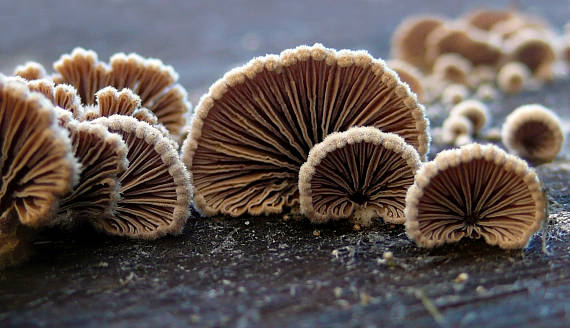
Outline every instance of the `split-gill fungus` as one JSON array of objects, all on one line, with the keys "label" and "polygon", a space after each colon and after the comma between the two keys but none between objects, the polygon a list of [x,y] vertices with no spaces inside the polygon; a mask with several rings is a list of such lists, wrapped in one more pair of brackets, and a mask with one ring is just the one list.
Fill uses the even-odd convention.
[{"label": "split-gill fungus", "polygon": [[415,173],[421,164],[417,151],[400,137],[391,133],[384,133],[374,127],[355,127],[343,132],[332,133],[311,149],[307,161],[301,166],[299,177],[300,211],[313,221],[319,223],[346,218],[364,226],[369,226],[374,218],[383,218],[386,223],[404,223],[405,196],[408,187],[412,185]]},{"label": "split-gill fungus", "polygon": [[543,33],[530,29],[524,29],[519,31],[505,41],[504,46],[506,52],[509,60],[521,62],[527,66],[534,76],[542,80],[550,80],[553,76],[552,66],[556,58],[556,51],[553,42],[548,34]]},{"label": "split-gill fungus", "polygon": [[472,72],[473,68],[471,62],[462,56],[454,53],[446,53],[438,57],[434,63],[432,73],[440,79],[446,81],[454,83],[464,84],[468,84],[468,79]]},{"label": "split-gill fungus", "polygon": [[417,95],[418,101],[422,102],[423,98],[424,92],[422,81],[424,77],[422,73],[414,66],[402,60],[392,59],[393,60],[386,61],[386,65],[397,73],[399,77],[402,82],[407,83],[411,90]]},{"label": "split-gill fungus", "polygon": [[454,105],[459,103],[463,101],[469,97],[470,93],[469,89],[465,85],[461,84],[454,83],[446,86],[441,93],[441,101],[445,104],[450,105]]},{"label": "split-gill fungus", "polygon": [[83,120],[85,116],[84,110],[81,104],[81,100],[76,91],[72,86],[63,84],[55,86],[54,82],[48,79],[37,79],[26,82],[30,90],[42,93],[53,105],[68,111],[71,112],[74,118],[79,120]]},{"label": "split-gill fungus", "polygon": [[457,138],[464,135],[471,136],[473,132],[473,124],[469,119],[462,115],[452,115],[445,119],[442,125],[443,133],[443,142],[450,144],[454,144]]},{"label": "split-gill fungus", "polygon": [[439,153],[434,160],[425,164],[417,171],[414,184],[409,188],[406,198],[406,228],[408,236],[421,247],[432,247],[448,243],[456,242],[463,238],[482,238],[489,244],[508,249],[525,247],[531,235],[539,229],[546,215],[546,200],[536,173],[528,167],[527,163],[493,145],[470,144],[458,149],[444,151]]},{"label": "split-gill fungus", "polygon": [[85,105],[95,105],[96,93],[107,86],[111,86],[119,90],[126,88],[130,89],[140,97],[142,106],[152,111],[157,117],[159,122],[165,125],[171,133],[177,134],[184,125],[185,121],[184,115],[189,109],[190,105],[187,101],[186,91],[179,85],[174,83],[178,80],[178,75],[171,66],[167,66],[157,59],[146,59],[136,54],[127,55],[119,53],[112,56],[108,64],[99,61],[95,52],[77,48],[70,54],[64,55],[53,65],[58,74],[52,77],[56,84],[66,83],[72,85],[77,89],[82,100]]},{"label": "split-gill fungus", "polygon": [[298,174],[300,166],[305,162],[311,148],[333,132],[344,131],[353,126],[372,126],[397,134],[418,150],[421,158],[425,158],[429,145],[428,124],[423,107],[418,103],[416,97],[381,60],[374,59],[365,51],[333,50],[317,44],[283,51],[280,56],[272,55],[255,58],[244,66],[230,71],[213,85],[197,106],[191,131],[182,148],[184,162],[192,172],[196,207],[205,215],[223,214],[237,216],[247,213],[254,215],[282,212],[284,208],[298,205]]},{"label": "split-gill fungus", "polygon": [[28,81],[40,79],[45,78],[47,74],[44,67],[40,64],[36,62],[31,61],[21,65],[17,66],[14,70],[12,75],[21,77]]},{"label": "split-gill fungus", "polygon": [[501,67],[497,76],[497,83],[499,87],[502,91],[506,93],[513,94],[520,92],[525,88],[528,83],[530,79],[532,74],[528,67],[522,63],[518,62],[510,62]]},{"label": "split-gill fungus", "polygon": [[489,123],[490,117],[487,107],[484,103],[476,100],[470,99],[461,102],[457,104],[452,108],[450,112],[450,116],[463,116],[470,120],[473,126],[472,133],[476,135],[480,133],[485,127]]},{"label": "split-gill fungus", "polygon": [[2,157],[0,163],[2,182],[0,189],[0,231],[4,224],[15,219],[26,226],[35,227],[56,224],[51,219],[60,199],[78,179],[79,167],[71,152],[71,144],[66,131],[58,126],[53,105],[39,93],[31,92],[25,83],[16,78],[7,78],[0,74],[0,125]]},{"label": "split-gill fungus", "polygon": [[515,16],[515,13],[513,11],[505,10],[483,9],[478,10],[474,10],[469,12],[460,19],[472,26],[485,31],[490,31],[494,25],[503,21],[509,20]]},{"label": "split-gill fungus", "polygon": [[115,215],[111,217],[101,218],[95,221],[96,226],[108,233],[136,238],[155,239],[168,233],[175,234],[180,233],[189,215],[189,208],[192,196],[189,174],[172,144],[160,131],[148,124],[129,116],[115,115],[96,119],[93,123],[105,125],[110,132],[119,134],[127,145],[128,149],[127,158],[129,165],[127,169],[119,175],[121,199],[117,203]]},{"label": "split-gill fungus", "polygon": [[427,72],[431,66],[426,59],[427,48],[426,44],[426,40],[430,32],[444,24],[444,20],[436,16],[419,16],[406,19],[399,24],[393,35],[391,45],[391,56],[406,61],[415,66]]},{"label": "split-gill fungus", "polygon": [[564,142],[564,133],[559,119],[556,114],[542,105],[534,104],[520,106],[516,109],[507,117],[505,122],[502,127],[501,134],[502,142],[509,151],[529,160],[537,162],[548,162],[553,160],[560,151]]}]

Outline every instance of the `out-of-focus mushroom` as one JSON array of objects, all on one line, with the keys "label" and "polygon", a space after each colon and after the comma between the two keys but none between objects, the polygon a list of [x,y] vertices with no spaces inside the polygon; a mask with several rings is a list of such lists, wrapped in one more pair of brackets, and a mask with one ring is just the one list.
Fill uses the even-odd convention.
[{"label": "out-of-focus mushroom", "polygon": [[426,56],[428,63],[434,63],[437,58],[443,54],[448,53],[456,53],[464,57],[474,65],[485,65],[496,66],[503,57],[503,53],[501,49],[498,45],[490,41],[482,32],[472,28],[449,25],[442,25],[432,31],[426,40],[427,51]]},{"label": "out-of-focus mushroom", "polygon": [[57,84],[68,83],[77,89],[84,103],[88,105],[95,105],[96,93],[107,86],[111,86],[117,89],[129,88],[140,97],[141,101],[140,105],[149,109],[158,117],[159,122],[165,125],[172,133],[177,134],[185,121],[184,115],[190,108],[185,90],[175,83],[179,77],[171,66],[167,66],[157,59],[147,59],[135,54],[126,55],[121,52],[112,56],[108,65],[99,61],[95,52],[77,48],[70,54],[63,55],[54,65],[54,69],[60,74],[52,78]]},{"label": "out-of-focus mushroom", "polygon": [[487,107],[486,105],[476,100],[470,99],[471,100],[466,100],[459,103],[452,108],[450,112],[450,116],[463,116],[469,119],[473,126],[473,134],[478,134],[487,124],[490,118]]},{"label": "out-of-focus mushroom", "polygon": [[438,57],[434,63],[432,73],[439,77],[440,79],[454,83],[464,84],[468,84],[468,79],[472,72],[472,66],[470,62],[464,57],[460,55],[453,53],[446,53]]},{"label": "out-of-focus mushroom", "polygon": [[544,162],[552,161],[561,150],[564,140],[564,135],[563,130],[560,124],[560,120],[555,113],[543,106],[538,104],[530,104],[521,106],[514,110],[506,119],[501,131],[501,139],[506,148],[511,152],[533,161]]},{"label": "out-of-focus mushroom", "polygon": [[354,127],[346,131],[331,134],[311,149],[307,161],[301,167],[299,175],[300,210],[314,222],[323,222],[345,218],[351,219],[360,225],[367,226],[371,224],[373,218],[381,217],[388,223],[404,223],[405,219],[403,212],[405,205],[405,195],[408,188],[413,182],[414,174],[421,164],[417,151],[400,137],[390,133],[384,133],[374,127]]},{"label": "out-of-focus mushroom", "polygon": [[464,85],[460,84],[450,84],[444,88],[441,94],[441,98],[443,103],[450,105],[454,105],[461,102],[469,97],[470,92],[468,88]]},{"label": "out-of-focus mushroom", "polygon": [[21,65],[17,66],[14,71],[12,75],[21,77],[26,80],[30,81],[45,78],[47,75],[45,69],[42,65],[36,62],[31,61]]},{"label": "out-of-focus mushroom", "polygon": [[495,68],[485,65],[479,65],[474,67],[468,79],[469,85],[474,88],[475,88],[482,84],[487,83],[494,82],[496,79],[497,72]]},{"label": "out-of-focus mushroom", "polygon": [[136,238],[155,239],[168,233],[175,234],[180,233],[189,215],[189,208],[192,196],[189,175],[176,150],[162,133],[147,123],[139,121],[130,116],[115,115],[97,119],[92,122],[108,127],[110,132],[119,134],[128,146],[127,158],[129,162],[128,168],[119,177],[121,199],[118,201],[114,217],[101,218],[95,221],[95,225],[108,233]]},{"label": "out-of-focus mushroom", "polygon": [[527,66],[519,62],[510,62],[501,67],[497,76],[497,83],[499,87],[502,91],[506,93],[513,94],[517,93],[523,90],[528,83],[531,77],[531,73]]},{"label": "out-of-focus mushroom", "polygon": [[493,101],[499,98],[499,94],[497,90],[493,84],[489,83],[482,83],[484,84],[479,85],[475,93],[475,97],[482,101]]},{"label": "out-of-focus mushroom", "polygon": [[182,147],[183,159],[192,172],[196,207],[207,216],[219,213],[236,216],[246,213],[255,215],[281,212],[284,208],[298,205],[298,174],[300,166],[305,162],[311,148],[333,132],[344,131],[353,126],[372,126],[397,134],[418,150],[421,158],[425,158],[428,148],[429,138],[423,106],[418,103],[416,97],[381,60],[376,60],[364,51],[336,51],[317,44],[283,51],[280,56],[271,55],[255,58],[243,67],[232,70],[214,84],[200,102],[193,120],[192,131]]},{"label": "out-of-focus mushroom", "polygon": [[436,16],[418,16],[406,19],[400,23],[393,34],[391,46],[391,56],[395,58],[401,59],[425,71],[429,69],[431,65],[426,60],[426,39],[430,32],[436,28],[444,24],[443,19]]},{"label": "out-of-focus mushroom", "polygon": [[410,64],[402,60],[393,59],[386,62],[386,65],[397,73],[401,81],[407,83],[411,90],[417,95],[418,101],[423,102],[423,74],[417,68]]},{"label": "out-of-focus mushroom", "polygon": [[537,16],[533,16],[519,12],[515,15],[508,19],[498,22],[492,26],[490,30],[489,29],[490,34],[499,36],[502,40],[507,40],[519,31],[525,29],[531,29],[536,31],[540,33],[546,34],[551,33],[551,28],[547,22]]},{"label": "out-of-focus mushroom", "polygon": [[494,25],[498,23],[509,19],[515,16],[515,12],[507,10],[483,9],[475,10],[468,13],[461,18],[463,20],[468,24],[472,26],[480,29],[485,31],[489,31]]},{"label": "out-of-focus mushroom", "polygon": [[489,244],[508,249],[524,247],[532,234],[538,230],[546,216],[546,201],[537,175],[524,161],[514,156],[506,154],[503,150],[493,145],[470,144],[458,149],[444,151],[439,153],[434,160],[423,165],[416,174],[414,183],[407,192],[405,213],[407,235],[422,247],[432,247],[448,243],[456,242],[463,238],[483,238]]},{"label": "out-of-focus mushroom", "polygon": [[128,164],[127,157],[127,147],[119,135],[109,132],[105,126],[100,125],[89,122],[78,122],[70,117],[64,118],[65,113],[60,113],[60,123],[70,132],[74,156],[78,159],[82,169],[80,176],[79,183],[73,187],[71,191],[62,197],[56,215],[64,222],[71,222],[75,220],[104,220],[114,217],[117,203],[120,198],[120,186],[118,177],[127,169]]},{"label": "out-of-focus mushroom", "polygon": [[70,140],[65,130],[58,127],[55,117],[54,107],[39,93],[31,92],[25,83],[15,78],[7,78],[0,74],[0,125],[2,155],[0,165],[2,169],[2,185],[0,189],[0,224],[10,216],[15,215],[22,224],[33,227],[55,224],[51,219],[51,215],[56,210],[59,198],[69,190],[77,179],[79,167],[71,152]]},{"label": "out-of-focus mushroom", "polygon": [[76,90],[72,86],[63,84],[55,86],[54,82],[48,79],[38,79],[27,82],[27,84],[30,90],[42,93],[53,105],[71,112],[74,118],[80,120],[84,119],[85,114],[79,97]]},{"label": "out-of-focus mushroom", "polygon": [[504,42],[504,47],[509,61],[516,61],[525,64],[536,77],[542,80],[549,80],[553,78],[552,65],[556,58],[556,51],[552,41],[549,36],[531,29],[523,29],[514,34],[514,35]]},{"label": "out-of-focus mushroom", "polygon": [[449,144],[454,143],[459,136],[464,135],[471,136],[473,132],[473,123],[469,119],[462,115],[453,115],[444,120],[442,127],[443,129],[443,136],[442,134],[443,141]]}]

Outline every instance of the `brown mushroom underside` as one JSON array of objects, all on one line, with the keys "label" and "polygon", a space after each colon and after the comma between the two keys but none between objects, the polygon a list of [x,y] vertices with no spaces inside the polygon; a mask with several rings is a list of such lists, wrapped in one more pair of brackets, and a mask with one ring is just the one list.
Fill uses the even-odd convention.
[{"label": "brown mushroom underside", "polygon": [[193,173],[196,206],[207,215],[221,213],[236,216],[246,213],[255,215],[280,212],[286,207],[298,204],[298,174],[300,166],[305,162],[311,148],[333,132],[344,131],[353,126],[373,126],[399,135],[418,150],[423,159],[428,149],[427,121],[424,116],[422,107],[411,93],[381,61],[376,61],[364,52],[335,51],[316,45],[312,47],[305,46],[283,52],[280,56],[269,56],[254,59],[244,67],[232,71],[214,85],[198,106],[191,134],[186,140],[183,147],[184,161]]}]

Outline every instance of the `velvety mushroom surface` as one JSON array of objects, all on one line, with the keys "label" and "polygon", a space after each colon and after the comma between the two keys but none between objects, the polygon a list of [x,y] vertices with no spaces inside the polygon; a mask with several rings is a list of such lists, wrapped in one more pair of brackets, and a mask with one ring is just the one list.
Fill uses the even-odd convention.
[{"label": "velvety mushroom surface", "polygon": [[75,88],[69,85],[62,84],[55,86],[54,82],[48,79],[38,79],[27,82],[28,86],[30,90],[42,93],[47,99],[51,101],[53,105],[66,110],[72,113],[74,118],[80,120],[84,119],[85,114],[79,97]]},{"label": "velvety mushroom surface", "polygon": [[324,141],[314,146],[311,150],[306,163],[301,167],[299,175],[300,210],[314,222],[322,222],[344,218],[348,218],[360,224],[370,225],[372,218],[380,217],[391,223],[405,223],[404,212],[406,191],[413,182],[415,172],[421,164],[417,151],[397,135],[383,132],[373,127],[355,127],[343,132],[332,133]]},{"label": "velvety mushroom surface", "polygon": [[286,207],[298,204],[298,174],[300,166],[305,162],[311,148],[333,132],[344,131],[353,126],[373,126],[399,135],[418,150],[421,158],[425,158],[428,148],[429,137],[423,108],[411,92],[381,60],[375,60],[364,51],[336,51],[317,44],[311,47],[303,46],[282,52],[280,56],[272,55],[256,58],[243,67],[232,70],[210,88],[209,93],[202,98],[197,108],[190,135],[185,141],[182,149],[184,161],[192,172],[196,206],[206,215],[221,213],[237,217],[245,213],[255,215],[280,212]]},{"label": "velvety mushroom surface", "polygon": [[104,125],[112,132],[120,135],[128,147],[127,158],[130,166],[119,176],[121,198],[118,202],[115,216],[100,219],[95,222],[97,226],[108,233],[137,238],[153,239],[168,233],[176,234],[181,232],[184,224],[189,215],[189,207],[192,196],[189,175],[176,150],[167,138],[159,131],[147,123],[128,116],[114,115],[108,118],[104,116],[92,122]]},{"label": "velvety mushroom surface", "polygon": [[532,234],[540,228],[545,217],[546,201],[536,173],[522,160],[506,153],[498,147],[491,145],[470,144],[461,148],[440,152],[433,161],[427,163],[417,171],[414,183],[407,192],[405,213],[407,234],[420,246],[431,247],[458,241],[463,238],[483,238],[489,244],[508,249],[524,247]]},{"label": "velvety mushroom surface", "polygon": [[0,74],[0,139],[2,154],[0,165],[2,180],[0,191],[0,229],[3,222],[13,216],[17,217],[20,222],[31,227],[53,224],[50,220],[51,215],[56,208],[60,197],[70,189],[78,174],[78,165],[72,155],[69,137],[57,124],[54,108],[41,94],[30,91],[25,83],[16,79],[7,78]]},{"label": "velvety mushroom surface", "polygon": [[141,106],[150,109],[158,118],[159,122],[165,125],[171,133],[177,134],[185,123],[184,114],[188,111],[190,106],[186,99],[186,91],[176,83],[178,76],[171,66],[167,66],[157,59],[147,59],[135,54],[126,55],[122,53],[113,55],[108,64],[99,61],[95,52],[77,48],[70,54],[63,55],[54,65],[54,69],[59,73],[52,78],[58,84],[65,83],[70,84],[77,89],[84,104],[89,105],[95,104],[96,93],[109,85],[120,90],[124,88],[130,89],[141,98]]}]

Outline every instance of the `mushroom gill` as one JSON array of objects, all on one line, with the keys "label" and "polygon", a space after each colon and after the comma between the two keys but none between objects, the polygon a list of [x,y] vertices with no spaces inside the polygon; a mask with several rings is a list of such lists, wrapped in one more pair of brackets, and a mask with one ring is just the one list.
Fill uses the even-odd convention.
[{"label": "mushroom gill", "polygon": [[530,104],[521,106],[514,110],[506,119],[501,131],[501,139],[506,148],[511,152],[533,161],[542,162],[552,161],[561,150],[564,140],[564,135],[560,120],[555,113],[541,105],[535,104]]},{"label": "mushroom gill", "polygon": [[254,215],[282,212],[283,208],[298,204],[298,170],[305,161],[311,148],[333,132],[344,131],[353,126],[373,126],[399,135],[418,150],[421,158],[425,158],[428,148],[429,138],[424,110],[410,90],[381,60],[376,60],[363,51],[338,51],[316,44],[283,51],[280,56],[270,55],[253,59],[243,67],[232,70],[214,84],[200,102],[193,120],[192,131],[182,146],[183,160],[192,172],[196,207],[207,216],[219,213],[236,216],[246,213]]},{"label": "mushroom gill", "polygon": [[370,225],[373,218],[380,217],[391,223],[404,223],[405,194],[408,188],[413,182],[414,174],[421,164],[417,151],[400,137],[391,133],[384,133],[374,127],[353,127],[346,131],[333,133],[312,148],[306,161],[301,167],[299,175],[300,211],[314,222],[323,222],[344,218],[348,218],[364,226]]},{"label": "mushroom gill", "polygon": [[58,127],[53,106],[39,93],[31,92],[25,83],[16,78],[7,78],[0,74],[0,127],[2,156],[0,162],[2,181],[0,189],[0,230],[5,220],[16,218],[23,224],[32,227],[55,224],[51,219],[61,196],[69,190],[77,179],[79,167],[72,155],[70,141],[66,131]]},{"label": "mushroom gill", "polygon": [[104,217],[95,221],[96,226],[108,233],[136,238],[155,239],[168,233],[175,234],[180,233],[189,215],[189,207],[192,196],[189,175],[176,150],[162,133],[147,123],[128,116],[115,115],[97,119],[92,122],[108,127],[110,132],[118,134],[122,137],[128,148],[127,159],[130,165],[119,177],[121,199],[118,201],[114,217]]},{"label": "mushroom gill", "polygon": [[185,121],[184,115],[189,109],[190,105],[186,99],[186,92],[180,85],[174,84],[179,77],[171,66],[167,66],[157,59],[146,59],[136,54],[127,55],[119,53],[112,56],[108,65],[99,61],[95,52],[77,48],[70,54],[63,55],[54,65],[54,69],[60,74],[52,78],[57,84],[64,83],[70,84],[77,89],[85,105],[94,105],[97,92],[107,86],[111,86],[117,89],[129,88],[140,97],[142,106],[152,111],[158,118],[159,122],[165,125],[171,133],[177,134]]},{"label": "mushroom gill", "polygon": [[414,183],[407,192],[405,213],[407,235],[422,247],[432,247],[448,243],[456,242],[463,238],[483,238],[487,243],[507,249],[524,247],[532,234],[540,228],[545,217],[546,205],[545,197],[536,173],[522,160],[514,156],[506,154],[503,150],[493,145],[470,144],[458,149],[444,151],[439,153],[434,160],[423,165],[416,174]]},{"label": "mushroom gill", "polygon": [[31,61],[21,65],[17,66],[14,70],[12,75],[21,77],[24,79],[29,81],[34,80],[45,78],[47,76],[44,66],[36,62]]},{"label": "mushroom gill", "polygon": [[80,120],[84,119],[85,114],[79,97],[76,90],[72,86],[63,84],[55,86],[54,82],[48,79],[38,79],[27,82],[27,84],[30,90],[42,93],[53,105],[71,112],[74,118]]}]

